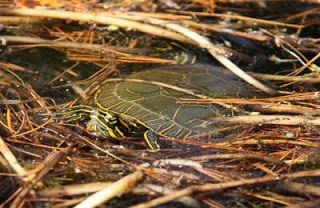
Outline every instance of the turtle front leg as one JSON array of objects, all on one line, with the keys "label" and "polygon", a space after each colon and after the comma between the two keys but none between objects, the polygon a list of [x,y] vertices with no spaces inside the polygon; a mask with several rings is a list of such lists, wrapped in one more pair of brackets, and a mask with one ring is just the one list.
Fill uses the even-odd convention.
[{"label": "turtle front leg", "polygon": [[154,152],[159,151],[160,151],[160,145],[158,143],[158,137],[155,133],[150,130],[146,130],[143,135],[144,137],[145,143],[149,149],[149,150]]}]

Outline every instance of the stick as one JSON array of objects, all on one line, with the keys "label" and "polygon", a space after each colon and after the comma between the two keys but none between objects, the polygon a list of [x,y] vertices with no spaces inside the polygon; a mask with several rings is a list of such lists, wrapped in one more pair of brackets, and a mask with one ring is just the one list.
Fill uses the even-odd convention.
[{"label": "stick", "polygon": [[281,176],[268,176],[257,178],[247,179],[243,179],[236,181],[230,181],[222,183],[212,184],[199,185],[191,186],[187,188],[181,190],[168,195],[157,198],[152,200],[148,202],[137,205],[132,206],[131,208],[144,208],[155,207],[161,204],[163,204],[171,201],[176,200],[181,197],[190,195],[196,192],[200,193],[212,191],[220,192],[228,188],[232,188],[241,186],[257,184],[269,182],[274,182],[282,180],[286,178],[290,178],[290,179],[294,178],[309,177],[320,177],[320,168],[315,170],[307,171],[303,171],[296,173],[285,174]]},{"label": "stick", "polygon": [[189,38],[193,41],[197,43],[202,48],[204,48],[208,50],[212,56],[216,59],[223,65],[235,74],[248,83],[266,93],[269,94],[273,95],[277,93],[276,91],[263,84],[249,75],[241,69],[226,57],[222,50],[220,50],[209,41],[206,37],[202,36],[197,33],[186,28],[180,25],[175,24],[167,21],[151,18],[147,18],[147,19],[150,23],[159,25],[180,33]]},{"label": "stick", "polygon": [[137,171],[119,180],[111,185],[100,191],[90,196],[86,199],[76,206],[73,208],[92,208],[100,205],[117,196],[121,196],[122,194],[127,192],[133,188],[136,185],[137,181],[141,180],[143,178],[143,174],[141,171]]},{"label": "stick", "polygon": [[0,14],[5,15],[13,15],[24,16],[41,17],[52,18],[70,20],[78,21],[91,22],[102,24],[114,25],[119,27],[135,29],[141,32],[144,32],[149,34],[173,39],[179,41],[189,43],[193,43],[189,39],[175,32],[164,30],[163,28],[133,21],[114,17],[104,15],[100,15],[95,13],[87,13],[64,11],[50,10],[28,9],[26,8],[16,9],[0,8]]}]

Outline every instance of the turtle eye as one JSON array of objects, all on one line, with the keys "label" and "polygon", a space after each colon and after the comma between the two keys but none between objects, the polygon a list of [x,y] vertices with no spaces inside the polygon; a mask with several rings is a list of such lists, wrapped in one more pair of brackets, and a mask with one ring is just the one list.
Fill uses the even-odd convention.
[{"label": "turtle eye", "polygon": [[109,118],[109,123],[115,125],[117,122],[117,118],[113,117],[111,118]]}]

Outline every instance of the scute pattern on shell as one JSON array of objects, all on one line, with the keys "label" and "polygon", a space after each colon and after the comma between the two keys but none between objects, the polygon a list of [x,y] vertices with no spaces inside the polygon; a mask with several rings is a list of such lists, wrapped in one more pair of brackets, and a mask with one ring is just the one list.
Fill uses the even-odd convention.
[{"label": "scute pattern on shell", "polygon": [[[135,121],[145,126],[160,135],[171,138],[186,138],[190,136],[198,136],[205,135],[209,136],[215,133],[220,125],[215,122],[215,117],[230,116],[235,112],[215,104],[210,105],[188,104],[177,102],[184,98],[190,98],[197,99],[197,97],[187,94],[183,92],[148,83],[126,82],[109,83],[102,87],[97,93],[95,102],[101,107],[126,119]],[[238,97],[253,97],[255,94],[248,85],[235,76],[223,68],[204,65],[179,65],[173,66],[162,67],[155,69],[138,72],[126,77],[130,79],[138,79],[159,82],[176,86],[186,89],[192,90],[197,93],[215,98]]]}]

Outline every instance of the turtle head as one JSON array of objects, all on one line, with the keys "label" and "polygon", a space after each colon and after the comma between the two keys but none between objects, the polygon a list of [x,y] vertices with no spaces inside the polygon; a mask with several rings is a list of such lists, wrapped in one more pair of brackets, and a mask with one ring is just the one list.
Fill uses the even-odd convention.
[{"label": "turtle head", "polygon": [[114,127],[116,124],[116,117],[115,117],[107,112],[101,110],[91,106],[81,105],[77,105],[72,107],[61,110],[57,115],[63,120],[67,122],[84,122],[86,126],[86,130],[94,134],[97,134],[103,137],[108,137],[110,136],[114,138],[118,138],[124,135],[115,134],[115,130]]},{"label": "turtle head", "polygon": [[93,109],[92,107],[83,105],[78,105],[70,107],[69,107],[58,110],[59,111],[55,113],[55,116],[58,118],[56,119],[62,120],[68,122],[82,121],[89,118],[91,113]]}]

